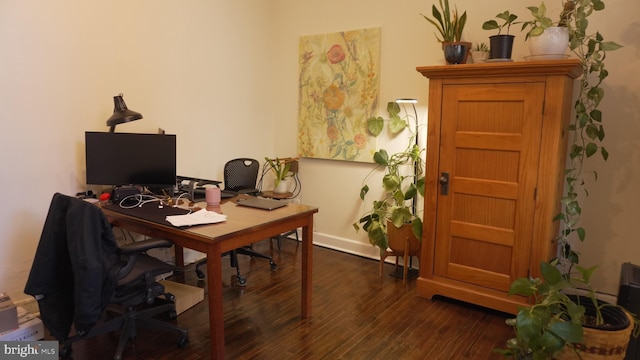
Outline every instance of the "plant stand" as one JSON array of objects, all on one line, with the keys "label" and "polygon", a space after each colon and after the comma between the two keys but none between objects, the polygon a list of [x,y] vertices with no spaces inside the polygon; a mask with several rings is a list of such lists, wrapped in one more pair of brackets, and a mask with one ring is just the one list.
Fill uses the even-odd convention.
[{"label": "plant stand", "polygon": [[[405,267],[403,266],[398,265],[397,256],[396,259],[396,263],[393,271],[389,273],[389,276],[400,279],[405,279],[404,270],[405,272]],[[410,257],[409,264],[407,271],[406,279],[410,280],[418,277],[419,271],[418,269],[414,269],[411,264],[412,262],[412,257]]]},{"label": "plant stand", "polygon": [[[419,271],[416,269],[411,268],[411,261],[412,257],[406,250],[404,253],[400,253],[393,251],[387,251],[381,254],[380,263],[380,276],[382,276],[383,268],[385,263],[385,259],[389,256],[396,256],[394,271],[389,274],[390,276],[403,279],[403,284],[405,284],[408,278],[409,279],[417,278]],[[403,266],[399,266],[399,258],[402,257],[404,262]],[[407,259],[409,263],[407,268]]]},{"label": "plant stand", "polygon": [[[411,224],[406,224],[400,228],[396,228],[392,223],[388,223],[389,250],[381,252],[380,263],[380,276],[382,276],[383,266],[387,257],[392,256],[396,257],[394,273],[389,275],[403,279],[403,285],[407,280],[416,276],[418,271],[411,268],[412,257],[420,255],[420,247],[421,243],[414,235],[412,231]],[[403,267],[398,266],[399,257],[403,257]]]}]

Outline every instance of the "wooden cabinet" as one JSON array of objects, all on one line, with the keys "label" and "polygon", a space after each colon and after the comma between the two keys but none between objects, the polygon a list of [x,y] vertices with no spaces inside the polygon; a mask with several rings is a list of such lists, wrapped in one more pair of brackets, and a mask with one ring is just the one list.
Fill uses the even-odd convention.
[{"label": "wooden cabinet", "polygon": [[557,224],[552,218],[559,212],[567,150],[567,129],[572,111],[573,81],[582,73],[578,60],[546,61],[475,64],[417,67],[418,71],[429,79],[428,126],[423,240],[417,294],[429,298],[440,295],[515,314],[518,305],[526,303],[526,299],[507,295],[511,282],[520,277],[539,276],[539,261],[552,259],[556,253]]}]

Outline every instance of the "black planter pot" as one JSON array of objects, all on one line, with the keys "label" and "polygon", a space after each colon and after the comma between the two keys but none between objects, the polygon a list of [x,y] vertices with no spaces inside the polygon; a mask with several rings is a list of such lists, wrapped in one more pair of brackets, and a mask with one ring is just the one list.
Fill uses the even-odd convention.
[{"label": "black planter pot", "polygon": [[449,43],[444,45],[444,57],[448,64],[459,64],[466,63],[467,56],[470,49],[466,43]]},{"label": "black planter pot", "polygon": [[494,35],[489,37],[490,41],[490,48],[489,59],[511,59],[513,44],[515,36],[513,35]]},{"label": "black planter pot", "polygon": [[[621,308],[614,306],[605,306],[601,308],[601,312],[606,325],[600,326],[592,325],[587,323],[582,325],[583,327],[601,330],[614,331],[625,329],[631,325],[629,319],[625,313]],[[596,309],[590,298],[584,296],[570,295],[569,297],[575,302],[585,307],[585,315],[595,317]],[[606,304],[605,302],[598,300],[598,305]]]},{"label": "black planter pot", "polygon": [[471,50],[472,43],[468,42],[443,42],[442,47],[445,59],[448,64],[462,64],[466,63]]}]

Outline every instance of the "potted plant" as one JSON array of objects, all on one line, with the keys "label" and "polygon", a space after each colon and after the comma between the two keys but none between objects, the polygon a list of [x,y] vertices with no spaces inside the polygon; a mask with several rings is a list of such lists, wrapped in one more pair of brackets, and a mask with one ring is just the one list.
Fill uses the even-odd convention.
[{"label": "potted plant", "polygon": [[376,166],[365,178],[360,193],[360,198],[363,202],[370,189],[366,183],[378,170],[385,170],[380,186],[384,189],[382,198],[373,200],[370,209],[353,225],[357,232],[361,228],[367,232],[370,243],[379,248],[382,256],[390,246],[389,227],[400,228],[410,226],[417,242],[422,238],[422,221],[416,210],[418,196],[424,196],[424,163],[422,155],[424,151],[418,144],[418,131],[417,112],[415,116],[415,128],[411,129],[408,120],[410,116],[400,117],[400,107],[397,102],[388,102],[387,109],[389,120],[378,117],[369,118],[367,122],[367,129],[374,136],[378,136],[382,131],[386,122],[388,131],[394,136],[407,131],[408,135],[406,145],[402,151],[390,154],[384,149],[380,149],[374,153],[373,158]]},{"label": "potted plant", "polygon": [[449,64],[458,63],[465,63],[468,55],[471,49],[471,43],[461,41],[462,33],[466,23],[467,17],[466,10],[459,16],[456,8],[451,9],[448,0],[439,0],[439,10],[434,3],[432,6],[432,18],[428,17],[424,14],[420,14],[430,23],[435,26],[439,34],[435,34],[437,40],[442,43],[443,50],[445,54],[445,58]]},{"label": "potted plant", "polygon": [[572,18],[573,11],[575,7],[575,2],[571,1],[566,1],[556,23],[546,15],[547,9],[543,1],[539,6],[531,6],[527,7],[531,14],[533,19],[522,23],[522,31],[527,30],[525,41],[528,41],[531,58],[532,60],[541,59],[549,59],[564,58],[569,42],[569,30],[567,26]]},{"label": "potted plant", "polygon": [[293,173],[291,170],[291,166],[298,160],[294,158],[273,158],[273,159],[265,157],[265,166],[274,176],[274,193],[283,193],[287,192],[286,182],[285,180],[293,175]]},{"label": "potted plant", "polygon": [[570,122],[569,129],[569,149],[570,166],[565,170],[566,190],[566,195],[561,199],[562,211],[553,219],[560,222],[561,230],[558,239],[562,257],[570,264],[578,263],[579,255],[570,246],[570,238],[576,235],[581,242],[586,236],[584,228],[579,226],[579,220],[582,209],[579,204],[579,193],[589,194],[586,188],[587,180],[586,175],[591,175],[597,180],[597,172],[584,173],[583,166],[585,160],[599,153],[606,162],[609,154],[602,144],[605,136],[603,121],[603,115],[599,107],[604,95],[603,81],[608,77],[608,71],[605,66],[606,53],[620,48],[620,44],[610,41],[606,41],[601,33],[597,31],[588,30],[588,16],[595,11],[604,9],[603,1],[583,0],[572,1],[571,13],[566,15],[567,20],[566,25],[569,30],[569,49],[579,59],[582,66],[582,75],[579,80],[577,99],[574,105],[575,115]]},{"label": "potted plant", "polygon": [[[596,292],[588,283],[594,268],[586,269],[579,266],[579,255],[569,244],[576,238],[581,241],[585,241],[586,231],[580,224],[581,207],[579,203],[580,194],[588,195],[586,176],[590,174],[597,178],[596,172],[585,173],[583,164],[586,159],[599,153],[605,161],[609,154],[601,144],[605,136],[602,113],[599,106],[604,96],[603,82],[609,74],[604,65],[607,52],[620,48],[619,44],[605,40],[601,33],[588,29],[589,22],[587,18],[595,11],[604,10],[604,3],[600,0],[569,0],[564,4],[560,22],[568,28],[569,38],[569,48],[580,61],[583,72],[579,80],[577,99],[574,104],[575,114],[569,124],[569,164],[565,172],[565,194],[561,200],[560,212],[553,220],[559,222],[560,230],[557,239],[560,256],[542,269],[543,279],[520,279],[514,282],[511,288],[513,293],[532,297],[532,304],[518,312],[518,316],[510,322],[516,331],[516,338],[506,345],[509,351],[506,355],[515,356],[519,352],[534,359],[546,359],[549,352],[538,352],[532,347],[546,332],[539,333],[526,326],[533,324],[549,324],[553,319],[545,315],[550,313],[537,310],[552,306],[551,313],[555,319],[566,315],[567,309],[576,305],[578,310],[592,308],[597,323],[603,323],[601,314],[617,306],[600,302],[596,298]],[[557,330],[543,339],[555,341],[554,350],[559,346],[574,352],[580,350],[574,337],[560,338]],[[542,19],[524,23],[523,29],[529,28],[529,40],[539,32],[549,21]],[[581,326],[583,334],[600,334],[600,332],[586,327],[586,318],[582,316],[569,320]],[[566,295],[572,290],[581,289],[587,292],[587,301]],[[579,356],[585,359],[601,358],[585,354],[581,352]],[[540,7],[528,7],[532,12],[541,15]],[[623,359],[624,353],[606,359]],[[561,353],[558,358],[567,358]],[[624,334],[616,338],[625,339]],[[579,275],[575,277],[574,268]]]},{"label": "potted plant", "polygon": [[[561,359],[570,358],[593,359],[583,352],[585,348],[597,348],[596,353],[608,354],[606,359],[622,359],[632,331],[631,320],[636,320],[620,306],[608,304],[597,299],[595,291],[589,282],[596,266],[588,269],[576,266],[577,272],[569,276],[563,275],[554,263],[541,262],[540,266],[541,278],[520,278],[512,283],[509,294],[529,297],[533,299],[533,305],[519,308],[516,318],[506,320],[507,324],[514,328],[515,337],[507,341],[506,348],[494,350],[505,356],[520,359]],[[599,331],[608,331],[608,342],[593,343],[593,338],[598,338]],[[581,287],[587,291],[585,295],[568,294],[566,290]]]},{"label": "potted plant", "polygon": [[[512,14],[508,10],[494,16],[499,20],[503,21],[500,23],[493,19],[484,22],[482,26],[483,30],[498,30],[498,34],[490,36],[490,48],[489,59],[496,61],[510,61],[512,53],[513,44],[515,36],[509,34],[510,27],[518,17],[516,14]],[[506,26],[506,33],[502,35],[502,31]]]},{"label": "potted plant", "polygon": [[478,44],[477,44],[471,52],[474,64],[475,63],[480,63],[485,62],[488,58],[489,52],[489,48],[486,43],[482,42]]}]

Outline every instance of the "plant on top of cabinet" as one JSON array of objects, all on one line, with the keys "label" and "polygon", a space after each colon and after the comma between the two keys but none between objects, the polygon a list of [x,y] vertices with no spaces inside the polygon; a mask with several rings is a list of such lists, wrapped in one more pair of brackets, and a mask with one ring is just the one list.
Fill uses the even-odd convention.
[{"label": "plant on top of cabinet", "polygon": [[437,8],[435,4],[432,7],[432,13],[433,19],[421,14],[427,21],[434,25],[439,33],[435,35],[437,40],[442,43],[449,42],[457,42],[461,41],[462,32],[466,24],[467,17],[466,10],[459,17],[457,8],[451,9],[448,0],[439,0],[440,9]]},{"label": "plant on top of cabinet", "polygon": [[[498,29],[498,35],[509,35],[510,27],[518,17],[516,14],[511,14],[508,10],[498,14],[494,17],[503,21],[499,24],[496,20],[493,19],[485,21],[482,26],[483,30],[491,30]],[[505,34],[502,34],[502,30],[506,27],[506,31]]]},{"label": "plant on top of cabinet", "polygon": [[[462,35],[467,19],[466,10],[460,16],[456,7],[451,8],[448,0],[439,0],[439,10],[434,3],[432,6],[432,18],[420,13],[428,22],[435,26],[438,33],[435,34],[436,39],[441,43],[448,63],[462,63],[466,62],[467,56],[471,49],[471,43],[461,41]],[[460,54],[457,58],[447,58],[454,53]]]},{"label": "plant on top of cabinet", "polygon": [[541,2],[540,6],[528,6],[527,8],[530,12],[533,18],[532,20],[522,22],[522,26],[521,31],[525,31],[528,27],[529,29],[526,34],[525,39],[526,40],[533,36],[540,36],[548,27],[566,27],[573,15],[573,11],[575,8],[575,1],[567,1],[563,4],[563,8],[558,17],[558,21],[553,21],[546,13],[547,8],[544,2]]},{"label": "plant on top of cabinet", "polygon": [[[512,14],[507,10],[500,13],[495,16],[496,19],[502,20],[500,24],[494,19],[489,20],[484,22],[482,26],[483,30],[498,30],[498,34],[490,36],[490,48],[489,59],[511,59],[511,57],[514,39],[514,35],[509,34],[510,27],[518,17],[516,14]],[[505,34],[502,34],[502,30],[506,28]]]}]

